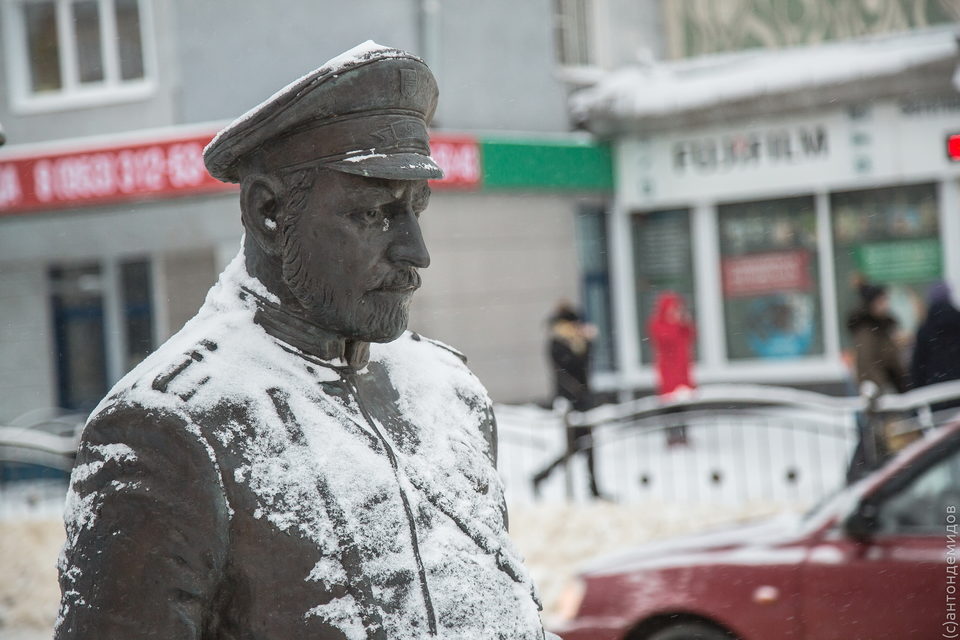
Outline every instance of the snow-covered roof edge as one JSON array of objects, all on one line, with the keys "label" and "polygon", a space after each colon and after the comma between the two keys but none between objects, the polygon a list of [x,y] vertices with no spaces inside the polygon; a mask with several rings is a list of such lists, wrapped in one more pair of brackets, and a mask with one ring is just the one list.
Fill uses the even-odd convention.
[{"label": "snow-covered roof edge", "polygon": [[923,66],[958,60],[959,52],[957,26],[939,28],[776,50],[759,49],[623,68],[609,72],[593,86],[574,93],[570,99],[570,109],[575,120],[589,125],[594,121],[634,122],[707,109],[769,96],[775,96],[839,86],[863,80],[873,80],[895,76]]}]

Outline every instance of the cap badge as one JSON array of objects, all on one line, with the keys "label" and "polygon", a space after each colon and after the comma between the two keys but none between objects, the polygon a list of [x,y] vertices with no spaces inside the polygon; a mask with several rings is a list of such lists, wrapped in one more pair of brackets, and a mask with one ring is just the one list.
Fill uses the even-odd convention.
[{"label": "cap badge", "polygon": [[420,87],[420,75],[416,69],[400,69],[400,92],[404,97],[411,98],[416,94]]}]

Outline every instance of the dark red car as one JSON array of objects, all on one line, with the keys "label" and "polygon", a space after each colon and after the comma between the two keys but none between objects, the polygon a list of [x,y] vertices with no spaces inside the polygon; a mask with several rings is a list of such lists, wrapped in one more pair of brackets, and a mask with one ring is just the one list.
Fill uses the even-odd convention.
[{"label": "dark red car", "polygon": [[646,546],[597,563],[581,575],[581,599],[569,609],[576,614],[554,630],[566,640],[720,640],[734,637],[743,640],[919,640],[960,637],[958,596],[957,529],[960,500],[960,423],[943,428],[905,450],[882,469],[841,492],[802,518],[783,518],[754,525]]}]

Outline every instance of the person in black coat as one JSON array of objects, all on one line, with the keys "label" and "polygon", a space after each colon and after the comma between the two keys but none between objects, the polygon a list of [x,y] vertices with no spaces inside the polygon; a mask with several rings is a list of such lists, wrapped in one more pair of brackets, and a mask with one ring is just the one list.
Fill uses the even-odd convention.
[{"label": "person in black coat", "polygon": [[555,380],[555,399],[560,398],[565,399],[575,411],[585,411],[592,408],[592,399],[588,380],[592,333],[589,325],[584,324],[576,312],[567,307],[561,307],[551,319],[551,333],[549,343],[549,354]]},{"label": "person in black coat", "polygon": [[[906,369],[902,364],[896,338],[897,322],[890,314],[887,290],[884,286],[862,282],[857,288],[862,303],[848,317],[847,324],[854,350],[857,387],[868,381],[876,385],[882,393],[902,393],[908,389]],[[858,442],[851,459],[847,472],[847,484],[852,484],[883,464],[893,452],[881,426],[877,424],[870,424],[866,416],[861,413],[858,417]]]},{"label": "person in black coat", "polygon": [[[960,379],[960,311],[951,303],[951,294],[948,284],[940,282],[932,287],[928,296],[928,308],[926,317],[917,331],[910,371],[914,387],[921,387],[943,382]],[[960,406],[960,401],[933,405],[934,411]]]},{"label": "person in black coat", "polygon": [[[595,405],[589,386],[589,366],[592,341],[595,335],[595,327],[583,322],[578,314],[566,304],[561,304],[550,320],[550,338],[548,348],[555,384],[554,406],[565,404],[568,410],[587,411]],[[533,477],[534,494],[539,494],[539,486],[559,465],[565,465],[574,454],[581,452],[586,456],[589,479],[589,489],[593,497],[602,497],[596,481],[594,452],[591,426],[569,426],[565,415],[564,423],[566,427],[567,447],[565,452]]]}]

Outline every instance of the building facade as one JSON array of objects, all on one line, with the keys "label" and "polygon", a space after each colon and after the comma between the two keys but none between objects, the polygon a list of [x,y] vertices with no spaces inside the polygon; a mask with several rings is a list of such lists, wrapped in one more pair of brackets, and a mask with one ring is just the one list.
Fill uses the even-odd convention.
[{"label": "building facade", "polygon": [[282,12],[268,3],[200,2],[146,0],[0,0],[0,117],[7,139],[0,161],[0,423],[54,407],[87,411],[115,380],[180,327],[195,312],[223,265],[238,251],[241,231],[236,190],[213,181],[202,168],[201,148],[220,127],[291,80],[367,38],[424,55],[438,77],[441,99],[432,134],[434,151],[448,175],[438,183],[423,227],[433,260],[414,304],[411,328],[461,348],[497,401],[541,400],[551,392],[544,352],[545,318],[559,299],[578,300],[584,282],[598,283],[595,308],[606,309],[605,264],[582,273],[578,238],[598,238],[612,188],[611,150],[569,130],[565,82],[559,77],[553,17],[561,5],[543,0],[527,3],[416,0],[355,3],[299,1],[284,3]]},{"label": "building facade", "polygon": [[850,346],[845,319],[857,301],[856,283],[866,281],[889,286],[893,312],[908,336],[923,316],[927,289],[941,279],[960,286],[960,167],[957,163],[960,99],[955,81],[960,55],[956,39],[957,4],[939,1],[850,3],[739,0],[728,3],[676,2],[661,5],[667,38],[662,53],[675,59],[633,64],[603,74],[571,98],[572,111],[583,126],[614,145],[616,196],[607,221],[617,360],[615,369],[597,376],[601,387],[624,392],[649,391],[656,384],[646,326],[658,293],[669,289],[681,293],[691,309],[698,327],[695,376],[700,383],[746,381],[817,387],[842,391],[850,377],[842,355]]}]

